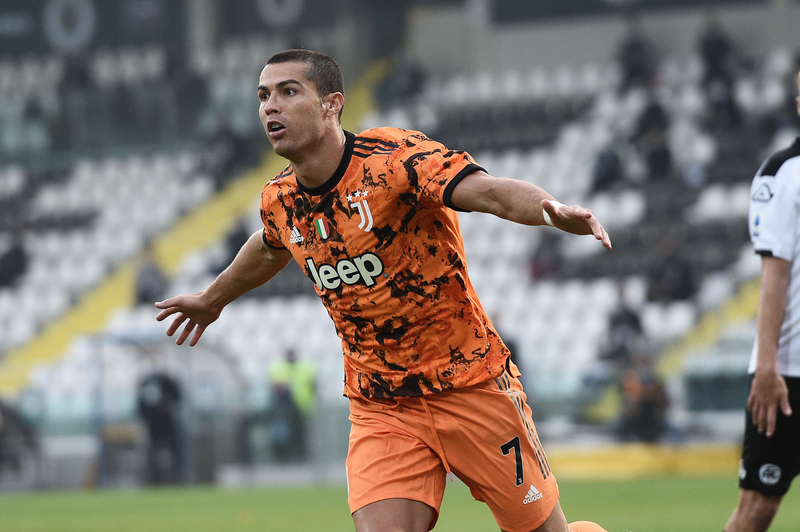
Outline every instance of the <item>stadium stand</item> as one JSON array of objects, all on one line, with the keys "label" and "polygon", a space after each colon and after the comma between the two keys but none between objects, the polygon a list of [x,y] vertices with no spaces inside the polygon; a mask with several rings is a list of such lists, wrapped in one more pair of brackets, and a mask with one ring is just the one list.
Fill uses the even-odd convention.
[{"label": "stadium stand", "polygon": [[[488,123],[471,124],[465,94],[485,95],[489,73],[432,81],[414,105],[365,117],[363,124],[392,123],[426,130],[449,145],[466,146],[490,172],[537,183],[568,202],[588,204],[613,232],[617,252],[608,260],[583,242],[567,245],[559,283],[583,283],[565,294],[600,294],[591,303],[563,295],[555,330],[569,330],[573,322],[587,320],[585,337],[544,341],[532,334],[542,317],[525,305],[529,297],[504,297],[509,291],[534,296],[539,287],[527,278],[526,263],[535,250],[540,233],[475,214],[462,217],[472,275],[489,311],[498,316],[514,336],[523,335],[523,359],[543,356],[531,346],[542,345],[554,372],[562,365],[573,373],[561,381],[576,386],[588,363],[595,359],[603,338],[605,317],[616,302],[594,284],[608,287],[618,276],[630,276],[630,284],[657,259],[642,252],[657,235],[669,232],[699,253],[690,253],[702,272],[714,273],[734,263],[747,240],[741,221],[746,214],[747,183],[724,185],[709,177],[709,185],[696,191],[670,184],[665,191],[659,183],[647,183],[643,177],[626,188],[591,194],[592,158],[615,137],[629,137],[635,124],[629,119],[643,111],[647,96],[637,91],[617,95],[615,70],[591,63],[574,70],[565,65],[553,74],[536,68],[529,73],[505,74],[525,87],[506,95],[508,99],[490,109]],[[22,297],[34,300],[44,284],[56,282],[52,303],[47,313],[35,312],[39,321],[60,315],[71,299],[93,286],[122,259],[131,257],[145,240],[168,228],[178,215],[205,201],[211,192],[208,179],[198,179],[199,162],[188,155],[171,159],[160,156],[148,161],[141,157],[80,162],[62,182],[43,185],[30,203],[32,214],[42,217],[70,214],[96,217],[98,230],[62,235],[55,231],[34,237],[31,247],[36,250]],[[660,89],[674,125],[674,152],[684,154],[677,163],[684,168],[697,164],[712,168],[719,157],[714,139],[700,130],[699,122],[703,101],[696,64],[680,67],[667,61]],[[676,339],[693,327],[698,311],[694,303],[661,304],[633,301],[641,309],[648,336],[660,342]],[[145,70],[146,58],[157,64],[158,53],[144,51],[137,55],[128,51],[130,68],[95,76],[109,83],[136,80],[147,72],[159,72],[154,65]],[[685,219],[653,220],[654,203],[662,203],[670,193],[695,198],[685,210]],[[702,292],[707,310],[715,292],[730,292],[718,274]],[[235,101],[239,93],[222,90],[211,101]],[[17,347],[29,338],[21,332],[7,340],[6,348]],[[200,272],[211,269],[212,253],[191,268]],[[24,314],[8,309],[4,319],[30,323]],[[201,275],[193,281],[178,281],[181,287],[204,285],[208,277]],[[558,357],[574,342],[577,361]],[[595,317],[581,316],[581,306],[601,310]],[[499,135],[495,130],[509,122],[516,125]],[[94,61],[96,73],[107,58],[101,55]],[[636,168],[635,148],[631,147],[629,166]],[[43,324],[35,321],[26,327],[31,333]],[[476,136],[475,141],[458,136],[465,131]],[[234,345],[244,345],[234,334],[229,340]],[[694,146],[689,154],[679,143]],[[544,374],[541,381],[559,382]],[[542,83],[554,77],[557,83]],[[59,268],[52,268],[57,256]]]},{"label": "stadium stand", "polygon": [[[723,323],[750,320],[753,312],[753,280],[760,272],[758,260],[750,251],[746,222],[750,177],[765,154],[794,134],[797,124],[786,119],[785,104],[791,88],[785,81],[793,65],[790,51],[775,48],[755,67],[738,71],[731,92],[743,119],[723,132],[708,121],[711,103],[704,88],[701,58],[664,57],[657,65],[654,88],[620,92],[621,74],[617,63],[588,62],[429,77],[416,98],[389,109],[373,110],[364,85],[348,92],[348,130],[387,124],[421,130],[451,147],[468,150],[491,173],[539,184],[564,202],[590,206],[613,235],[614,253],[603,253],[590,238],[548,243],[548,228],[525,228],[479,214],[460,214],[471,278],[482,301],[504,336],[515,342],[521,368],[538,367],[525,377],[538,415],[586,420],[585,411],[603,399],[593,395],[583,404],[563,400],[582,398],[589,379],[601,375],[609,390],[615,382],[602,367],[610,314],[623,302],[639,314],[648,345],[642,350],[658,359],[661,375],[674,376],[687,364],[690,376],[712,372],[700,362],[718,338],[732,335]],[[103,389],[107,419],[122,421],[133,417],[135,382],[155,365],[149,349],[163,354],[165,366],[184,364],[180,352],[167,347],[151,307],[132,305],[132,261],[146,241],[154,240],[173,293],[197,291],[207,284],[224,255],[224,236],[242,214],[250,231],[260,225],[255,199],[262,183],[280,170],[281,162],[272,158],[255,172],[239,172],[220,186],[197,144],[167,155],[148,145],[137,151],[78,158],[58,170],[39,173],[15,164],[0,169],[0,210],[25,214],[29,268],[17,286],[0,288],[0,351],[5,357],[0,376],[3,393],[46,413],[48,420],[81,421],[87,431],[96,412],[95,390]],[[341,408],[341,363],[337,337],[308,280],[293,265],[272,284],[231,305],[205,336],[207,367],[225,367],[224,408],[236,414],[264,409],[266,368],[290,346],[320,369],[319,398],[323,408]],[[252,73],[271,52],[288,46],[284,39],[239,38],[197,55],[190,74],[202,80],[207,105],[191,124],[207,136],[223,121],[244,137],[257,135],[260,125],[248,102],[253,96]],[[53,57],[0,63],[1,147],[8,154],[32,153],[62,142],[42,125],[57,116],[56,89],[67,80],[69,65]],[[108,95],[117,88],[147,87],[137,101],[142,113],[174,101],[176,82],[166,48],[150,47],[98,51],[88,61],[88,73],[104,112],[115,109]],[[658,265],[655,243],[667,235],[680,243],[696,279],[696,294],[680,301],[648,301],[648,272]],[[637,139],[637,119],[655,101],[667,116],[666,143],[673,163],[666,177],[656,180],[649,175],[647,155]],[[111,118],[106,131],[73,124],[72,141],[85,148],[138,139]],[[595,189],[597,156],[611,146],[618,155],[622,178],[605,190]],[[548,244],[560,255],[558,270],[534,280],[532,258]],[[181,110],[173,125],[158,120],[162,137],[172,135],[188,119]],[[13,216],[2,216],[0,251],[7,247]],[[111,308],[97,310],[100,293],[113,293]],[[689,409],[704,400],[676,390]],[[379,65],[365,77],[371,83],[384,74],[386,65]],[[683,427],[689,426],[685,412],[675,416]],[[616,405],[597,418],[612,419]],[[744,353],[741,337],[732,350]],[[499,99],[492,91],[499,84],[504,88]]]}]

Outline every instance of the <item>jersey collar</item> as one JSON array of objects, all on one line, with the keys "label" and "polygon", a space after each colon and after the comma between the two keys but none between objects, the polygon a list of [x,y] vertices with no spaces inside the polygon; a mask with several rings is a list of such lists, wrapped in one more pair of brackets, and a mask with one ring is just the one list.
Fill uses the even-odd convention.
[{"label": "jersey collar", "polygon": [[321,195],[333,190],[343,177],[349,165],[352,156],[354,145],[355,135],[347,131],[344,131],[346,141],[344,151],[339,165],[333,175],[320,186],[312,188],[307,187],[300,183],[295,176],[295,180],[299,189],[303,192],[310,195]]}]

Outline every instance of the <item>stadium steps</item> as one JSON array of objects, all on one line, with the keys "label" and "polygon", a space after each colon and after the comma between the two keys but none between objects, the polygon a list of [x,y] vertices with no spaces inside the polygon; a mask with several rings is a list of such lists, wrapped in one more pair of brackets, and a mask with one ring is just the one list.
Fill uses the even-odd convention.
[{"label": "stadium steps", "polygon": [[[681,338],[665,346],[662,350],[655,370],[665,381],[681,372],[689,356],[714,345],[719,342],[724,332],[730,328],[755,320],[758,308],[760,281],[760,277],[743,283],[735,294],[730,297],[717,308],[709,311],[702,315],[695,326]],[[596,422],[606,422],[616,417],[620,407],[621,401],[618,388],[608,388],[597,403],[590,408],[587,413],[590,419]]]},{"label": "stadium steps", "polygon": [[[80,335],[97,333],[104,329],[111,315],[120,309],[132,306],[134,302],[135,267],[136,259],[132,258],[125,262],[96,288],[86,293],[75,307],[50,324],[37,336],[25,345],[8,353],[0,365],[0,395],[7,397],[21,391],[27,384],[30,371],[38,365],[53,363],[63,355],[73,340]],[[169,274],[176,273],[187,255],[193,250],[208,246],[222,238],[233,225],[236,219],[249,210],[267,179],[283,168],[283,161],[272,155],[262,166],[233,183],[225,190],[191,213],[154,242],[161,267]]]},{"label": "stadium steps", "polygon": [[668,378],[680,372],[688,355],[700,349],[712,346],[720,339],[722,332],[729,327],[751,321],[755,319],[758,307],[760,284],[760,277],[742,284],[737,293],[732,296],[717,309],[705,313],[696,325],[682,338],[664,350],[658,364],[657,371],[663,378]]},{"label": "stadium steps", "polygon": [[714,475],[735,476],[742,448],[737,444],[699,444],[674,446],[642,444],[612,444],[600,446],[551,445],[547,450],[547,457],[552,469],[561,480],[631,479],[657,475],[703,476]]},{"label": "stadium steps", "polygon": [[[0,364],[0,397],[11,397],[23,390],[28,383],[30,373],[35,367],[56,362],[63,356],[74,339],[81,335],[94,334],[103,330],[114,313],[134,304],[135,258],[126,261],[94,289],[85,294],[71,310],[45,327],[43,331],[23,346],[8,353]],[[261,166],[232,183],[220,193],[185,217],[153,242],[160,266],[171,276],[177,273],[188,254],[195,250],[204,248],[222,239],[241,216],[251,209],[265,183],[285,167],[287,161],[271,153]],[[388,61],[379,61],[368,69],[348,94],[347,110],[342,117],[342,125],[346,130],[358,132],[362,118],[374,105],[372,94],[374,85],[388,72]]]}]

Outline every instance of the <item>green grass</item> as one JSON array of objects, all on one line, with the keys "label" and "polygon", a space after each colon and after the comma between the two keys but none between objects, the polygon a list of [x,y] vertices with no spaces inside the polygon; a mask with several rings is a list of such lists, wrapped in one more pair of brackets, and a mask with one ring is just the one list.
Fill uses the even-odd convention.
[{"label": "green grass", "polygon": [[[223,490],[214,488],[152,489],[139,491],[49,492],[0,495],[0,532],[88,532],[213,531],[326,532],[353,531],[353,525],[348,513],[345,487]],[[561,501],[568,520],[594,520],[611,532],[690,531],[721,531],[736,501],[738,489],[734,478],[654,478],[624,481],[561,482]],[[496,531],[497,527],[486,506],[473,500],[467,488],[460,483],[448,484],[437,532]],[[800,519],[800,496],[796,488],[785,499],[771,532],[797,530]]]}]

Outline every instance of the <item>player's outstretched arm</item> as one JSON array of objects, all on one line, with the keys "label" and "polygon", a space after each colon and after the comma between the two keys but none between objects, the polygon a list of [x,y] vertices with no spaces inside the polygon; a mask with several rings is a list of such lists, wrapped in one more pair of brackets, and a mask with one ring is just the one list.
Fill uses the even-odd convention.
[{"label": "player's outstretched arm", "polygon": [[759,431],[771,437],[774,433],[778,409],[786,416],[793,414],[789,405],[788,391],[785,381],[779,374],[777,368],[777,348],[786,302],[786,297],[789,280],[791,262],[765,255],[762,259],[762,276],[757,324],[758,346],[756,368],[747,402],[747,406]]},{"label": "player's outstretched arm", "polygon": [[156,318],[159,322],[173,315],[175,316],[167,330],[167,335],[172,336],[186,322],[176,341],[179,346],[192,334],[189,346],[196,345],[206,328],[217,319],[225,306],[248,291],[265,283],[287,265],[291,257],[289,251],[272,249],[263,244],[260,230],[251,236],[241,249],[231,264],[202,292],[175,296],[155,304],[161,311]]},{"label": "player's outstretched arm", "polygon": [[502,218],[526,225],[550,225],[567,232],[580,235],[592,235],[604,245],[607,249],[611,249],[611,241],[606,231],[591,211],[577,205],[569,206],[559,203],[546,191],[532,184],[519,180],[494,177],[482,171],[478,171],[467,176],[456,185],[451,196],[453,206],[464,210],[490,213]]}]

